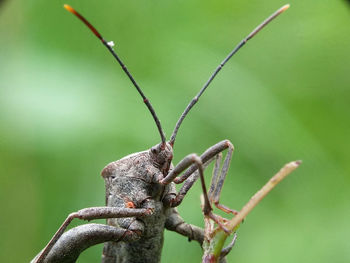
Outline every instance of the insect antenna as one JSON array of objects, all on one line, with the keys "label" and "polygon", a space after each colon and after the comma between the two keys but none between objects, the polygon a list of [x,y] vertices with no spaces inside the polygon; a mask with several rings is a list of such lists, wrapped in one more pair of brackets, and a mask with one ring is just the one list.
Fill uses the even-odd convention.
[{"label": "insect antenna", "polygon": [[113,49],[114,43],[112,42],[107,42],[102,36],[96,29],[96,28],[89,23],[85,18],[69,5],[65,4],[64,7],[66,10],[73,14],[77,17],[93,32],[95,36],[101,40],[103,44],[109,51],[118,62],[121,67],[133,84],[143,99],[143,100],[150,112],[156,124],[161,137],[162,144],[165,146],[166,139],[159,120],[150,102],[146,97],[135,80],[119,57]]},{"label": "insect antenna", "polygon": [[289,8],[290,4],[287,4],[282,7],[275,12],[265,20],[259,25],[246,37],[232,50],[229,54],[219,65],[211,76],[198,93],[190,102],[182,114],[177,122],[170,139],[169,143],[173,146],[175,141],[176,136],[179,128],[190,110],[196,104],[200,97],[213,80],[223,67],[240,48],[245,45],[247,41],[254,37],[255,35],[275,18]]}]

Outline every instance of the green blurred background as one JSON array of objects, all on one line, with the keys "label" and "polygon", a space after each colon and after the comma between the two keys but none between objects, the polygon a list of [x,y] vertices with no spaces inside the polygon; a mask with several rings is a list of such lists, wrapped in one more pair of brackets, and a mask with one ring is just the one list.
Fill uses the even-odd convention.
[{"label": "green blurred background", "polygon": [[[291,8],[243,48],[226,66],[192,111],[181,127],[174,150],[174,164],[190,152],[200,153],[222,139],[231,139],[236,149],[222,195],[221,202],[237,210],[286,162],[302,158],[303,165],[275,190],[249,215],[240,229],[237,243],[227,260],[232,262],[350,262],[350,207],[349,203],[350,169],[349,81],[350,57],[350,7],[345,0],[290,1]],[[65,1],[15,1],[7,0],[0,4],[0,222],[0,262],[28,262],[46,243],[67,215],[81,208],[104,205],[104,183],[99,174],[105,165],[130,153],[144,150],[159,142],[159,136],[152,118],[127,78],[99,41],[74,17],[62,8]],[[132,1],[66,1],[88,18],[108,40],[114,40],[118,52],[153,104],[168,135],[187,104],[230,50],[261,21],[286,2],[277,0],[261,1],[222,0]],[[162,262],[200,262],[201,251],[198,245],[176,234],[166,232]],[[201,192],[198,183],[178,210],[188,222],[203,226],[199,197]],[[77,262],[99,262],[102,245],[83,253]]]}]

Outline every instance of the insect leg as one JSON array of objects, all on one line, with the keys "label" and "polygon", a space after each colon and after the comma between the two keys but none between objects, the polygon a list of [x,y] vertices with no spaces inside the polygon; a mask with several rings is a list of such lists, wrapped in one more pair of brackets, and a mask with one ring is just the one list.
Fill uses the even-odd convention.
[{"label": "insect leg", "polygon": [[220,151],[220,153],[216,155],[215,162],[213,170],[213,174],[211,182],[210,187],[208,194],[209,199],[212,200],[213,196],[213,193],[215,189],[215,183],[217,180],[218,175],[220,170],[220,164],[222,160],[222,154]]},{"label": "insect leg", "polygon": [[58,240],[61,237],[65,230],[72,221],[72,220],[76,218],[84,220],[102,219],[138,216],[138,217],[145,216],[151,214],[151,210],[147,209],[118,208],[116,207],[93,207],[82,209],[76,212],[71,213],[62,224],[46,246],[34,262],[37,263],[43,262],[46,256]]},{"label": "insect leg", "polygon": [[[166,177],[161,180],[160,179],[160,183],[165,185],[171,183],[177,175],[181,174],[184,171],[189,167],[195,165],[199,171],[199,175],[201,179],[201,183],[203,191],[205,207],[205,211],[209,213],[212,209],[207,195],[206,187],[204,181],[204,177],[203,173],[204,169],[203,164],[200,157],[195,154],[189,154],[189,155],[182,159]],[[162,201],[167,205],[173,206],[171,202],[175,199],[173,198],[166,198]]]},{"label": "insect leg", "polygon": [[[128,242],[138,239],[139,237],[138,233],[133,232],[133,231],[102,224],[85,224],[73,228],[65,232],[54,245],[46,256],[43,260],[43,262],[60,262],[71,263],[75,262],[81,253],[86,249],[94,245],[106,242],[111,241],[117,242],[121,240]],[[36,262],[41,253],[40,253],[30,262]]]},{"label": "insect leg", "polygon": [[233,238],[229,244],[228,243],[227,247],[223,248],[220,255],[220,258],[224,258],[232,249],[235,244],[235,243],[237,239],[237,233],[234,233]]},{"label": "insect leg", "polygon": [[[228,150],[219,178],[218,177],[218,164],[216,164],[216,169],[214,166],[214,182],[218,182],[214,184],[212,180],[212,182],[209,193],[215,197],[219,195],[221,191],[224,180],[228,171],[229,166],[233,152],[234,148],[232,144],[229,140],[225,140],[216,144],[205,151],[200,157],[202,161],[206,165],[216,156],[220,154],[224,150],[228,149]],[[174,179],[174,182],[178,184],[184,182],[185,182],[177,195],[172,201],[172,206],[175,207],[179,205],[182,201],[184,197],[195,182],[198,178],[200,174],[196,173],[197,169],[198,168],[193,165],[187,169],[181,176]],[[169,175],[165,178],[163,180],[172,174],[170,172]],[[222,157],[217,157],[220,159]],[[218,163],[218,160],[215,162]]]},{"label": "insect leg", "polygon": [[[162,184],[168,184],[178,175],[184,171],[189,167],[195,165],[197,166],[199,176],[201,180],[201,184],[203,193],[203,212],[205,216],[207,216],[216,222],[224,231],[229,232],[223,225],[221,221],[222,221],[220,217],[212,213],[212,209],[207,193],[204,177],[204,168],[200,157],[195,154],[190,154],[180,161],[168,175],[159,182]],[[162,201],[166,204],[164,205],[169,205],[175,207],[174,202],[178,196],[177,194],[174,198],[169,196]],[[194,180],[190,187],[192,186],[195,180]]]},{"label": "insect leg", "polygon": [[213,175],[210,187],[209,193],[208,193],[211,204],[212,202],[219,209],[227,213],[231,213],[236,215],[238,212],[235,210],[231,209],[228,207],[219,203],[221,191],[223,186],[224,181],[226,177],[232,156],[233,152],[233,147],[231,151],[231,149],[229,149],[227,154],[222,168],[220,174],[218,178],[220,164],[221,162],[221,153],[217,155],[217,156],[214,168]]},{"label": "insect leg", "polygon": [[[215,166],[214,164],[213,174],[208,195],[208,197],[212,205],[214,203],[215,206],[221,210],[227,213],[231,213],[236,215],[238,212],[235,210],[231,209],[228,207],[219,203],[219,198],[214,195],[215,194],[220,197],[220,193],[222,188],[222,184],[221,183],[221,188],[220,190],[217,186],[219,185],[219,181],[223,182],[225,178],[222,178],[222,176],[218,177],[220,170],[220,166],[222,159],[222,153],[220,153],[216,155]],[[224,165],[228,165],[226,161]],[[226,171],[226,175],[227,173],[227,169],[225,169]]]}]

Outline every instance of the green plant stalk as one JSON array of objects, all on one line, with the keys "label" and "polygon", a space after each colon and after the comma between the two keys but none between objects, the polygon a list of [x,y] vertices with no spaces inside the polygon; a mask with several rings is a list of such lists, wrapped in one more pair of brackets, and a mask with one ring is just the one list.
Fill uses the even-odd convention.
[{"label": "green plant stalk", "polygon": [[[203,246],[205,252],[203,258],[203,262],[205,263],[207,262],[214,263],[219,261],[222,249],[226,240],[230,235],[224,231],[220,228],[216,228],[213,238],[209,240],[205,239],[203,245]],[[234,231],[232,232],[234,232],[239,228],[240,224],[238,225],[237,225]]]},{"label": "green plant stalk", "polygon": [[228,230],[232,233],[234,230],[251,211],[268,193],[284,179],[301,164],[301,161],[294,161],[287,164],[276,174],[253,196],[251,198],[236,216],[229,221],[227,225]]},{"label": "green plant stalk", "polygon": [[218,262],[222,250],[225,242],[228,236],[233,233],[239,228],[240,224],[243,220],[258,203],[278,184],[300,165],[301,161],[295,161],[287,164],[275,175],[254,195],[250,199],[237,215],[225,224],[230,233],[227,233],[219,227],[212,231],[212,236],[209,240],[205,239],[203,246],[204,250],[203,263],[214,263]]}]

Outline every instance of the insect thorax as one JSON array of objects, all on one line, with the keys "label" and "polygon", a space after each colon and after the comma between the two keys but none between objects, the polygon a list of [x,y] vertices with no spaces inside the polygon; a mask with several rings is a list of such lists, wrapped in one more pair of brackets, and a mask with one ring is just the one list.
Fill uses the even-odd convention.
[{"label": "insect thorax", "polygon": [[108,224],[114,226],[135,231],[140,233],[140,240],[131,243],[119,242],[110,242],[105,245],[105,250],[115,251],[115,255],[118,259],[117,262],[144,262],[134,258],[137,254],[137,258],[149,258],[149,253],[156,263],[160,261],[160,255],[163,239],[164,226],[168,210],[163,204],[162,200],[165,195],[175,191],[174,185],[170,184],[165,186],[158,183],[159,179],[163,178],[163,174],[159,168],[155,166],[152,160],[152,155],[151,150],[129,155],[117,161],[110,163],[103,169],[102,174],[105,181],[106,191],[106,206],[137,208],[150,208],[154,211],[151,216],[140,218],[129,217],[131,218],[107,219]]}]

